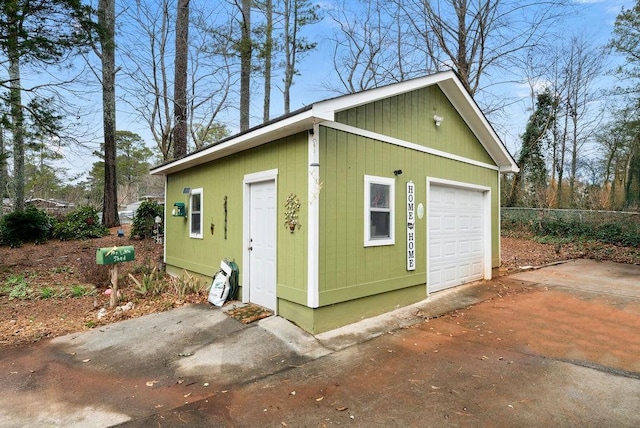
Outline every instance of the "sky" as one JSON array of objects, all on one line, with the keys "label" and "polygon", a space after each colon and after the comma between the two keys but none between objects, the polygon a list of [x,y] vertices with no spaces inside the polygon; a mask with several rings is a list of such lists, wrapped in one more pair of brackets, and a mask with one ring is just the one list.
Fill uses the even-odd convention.
[{"label": "sky", "polygon": [[[300,66],[300,76],[295,77],[295,82],[291,90],[291,110],[334,96],[325,89],[331,77],[331,45],[328,36],[332,31],[330,19],[326,17],[321,23],[315,25],[309,34],[319,42],[318,49],[306,56]],[[567,39],[575,35],[583,35],[588,37],[594,45],[604,45],[610,39],[614,21],[623,6],[630,9],[634,4],[634,0],[577,0],[578,6],[575,14],[567,17],[563,33]],[[89,171],[93,162],[99,160],[91,155],[91,151],[99,149],[102,120],[100,110],[101,97],[99,93],[86,93],[82,113],[89,142],[87,149],[77,150],[65,149],[66,158],[58,163],[59,167],[74,173]],[[521,101],[513,104],[501,117],[489,118],[509,151],[515,155],[519,146],[519,135],[523,130],[530,112],[529,89],[526,85],[509,84],[500,89],[507,95],[521,97]],[[155,147],[145,123],[133,113],[126,104],[118,102],[117,129],[139,133],[151,148]],[[273,95],[272,116],[282,114],[282,95],[276,90]],[[231,130],[236,131],[237,112],[234,112],[227,120]],[[251,103],[258,107],[262,105],[262,95],[255,94]],[[332,1],[324,0],[321,4],[325,7],[337,7]],[[604,77],[600,83],[606,87],[614,77]],[[251,126],[259,125],[259,117],[252,117]]]}]

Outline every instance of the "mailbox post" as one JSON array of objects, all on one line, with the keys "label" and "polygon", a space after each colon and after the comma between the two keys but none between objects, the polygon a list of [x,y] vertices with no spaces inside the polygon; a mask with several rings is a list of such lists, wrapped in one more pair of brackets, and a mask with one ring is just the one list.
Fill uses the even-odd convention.
[{"label": "mailbox post", "polygon": [[118,246],[114,247],[100,248],[96,250],[96,263],[100,265],[111,265],[110,270],[111,293],[110,298],[110,307],[115,307],[118,301],[118,266],[120,262],[133,261],[135,258],[134,246]]}]

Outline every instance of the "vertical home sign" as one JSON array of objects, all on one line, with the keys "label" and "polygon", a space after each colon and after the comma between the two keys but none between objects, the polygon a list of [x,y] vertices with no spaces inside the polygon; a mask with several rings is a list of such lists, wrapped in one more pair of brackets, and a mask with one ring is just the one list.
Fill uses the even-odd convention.
[{"label": "vertical home sign", "polygon": [[414,182],[410,181],[406,183],[407,209],[407,270],[411,271],[415,270],[415,192]]}]

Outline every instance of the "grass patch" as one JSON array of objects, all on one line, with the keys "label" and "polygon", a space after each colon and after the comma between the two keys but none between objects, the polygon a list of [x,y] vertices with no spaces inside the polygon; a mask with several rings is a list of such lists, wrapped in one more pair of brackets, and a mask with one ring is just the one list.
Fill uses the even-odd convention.
[{"label": "grass patch", "polygon": [[57,296],[55,295],[57,294],[55,289],[51,287],[43,287],[40,291],[40,298],[43,299],[50,299]]},{"label": "grass patch", "polygon": [[29,286],[29,281],[22,275],[10,275],[2,286],[2,294],[8,295],[9,300],[19,299],[21,300],[28,299],[33,292]]},{"label": "grass patch", "polygon": [[78,298],[93,295],[96,293],[95,287],[91,286],[75,285],[73,285],[70,290],[70,293],[71,297]]},{"label": "grass patch", "polygon": [[78,298],[88,296],[95,295],[96,291],[95,286],[85,285],[74,285],[69,288],[64,288],[47,285],[41,287],[32,288],[30,280],[23,275],[10,275],[0,287],[0,296],[7,296],[9,300],[19,300],[42,299],[44,300],[56,298],[65,298],[69,297]]},{"label": "grass patch", "polygon": [[62,266],[60,267],[56,267],[51,269],[51,272],[55,274],[73,274],[74,272],[73,268],[71,267],[66,266]]}]

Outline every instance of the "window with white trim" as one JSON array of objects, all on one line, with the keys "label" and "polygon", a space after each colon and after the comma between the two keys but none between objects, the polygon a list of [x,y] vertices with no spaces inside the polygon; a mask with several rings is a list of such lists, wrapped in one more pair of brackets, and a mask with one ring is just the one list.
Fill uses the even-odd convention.
[{"label": "window with white trim", "polygon": [[189,234],[190,238],[196,238],[203,239],[203,215],[202,211],[203,199],[203,188],[198,188],[196,189],[192,189],[190,194],[189,213]]},{"label": "window with white trim", "polygon": [[365,175],[364,180],[364,222],[365,226],[364,235],[364,246],[374,246],[391,245],[395,244],[394,227],[394,204],[395,198],[394,194],[395,180],[390,178]]}]

